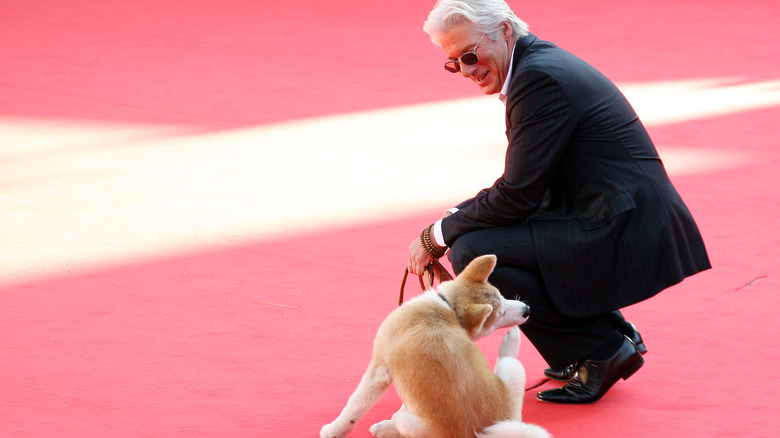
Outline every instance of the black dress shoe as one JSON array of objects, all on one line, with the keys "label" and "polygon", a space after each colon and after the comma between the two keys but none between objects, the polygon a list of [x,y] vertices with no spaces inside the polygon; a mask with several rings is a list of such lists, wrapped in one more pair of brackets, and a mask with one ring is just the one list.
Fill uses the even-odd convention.
[{"label": "black dress shoe", "polygon": [[[647,353],[647,349],[640,334],[634,325],[630,322],[626,321],[618,330],[618,332],[627,337],[637,346],[637,350],[643,355]],[[571,379],[578,368],[578,364],[572,364],[561,370],[554,370],[551,368],[547,368],[544,372],[545,376],[553,380],[567,382]]]},{"label": "black dress shoe", "polygon": [[641,336],[635,326],[630,322],[626,321],[626,323],[618,329],[618,333],[619,332],[627,337],[637,346],[637,350],[643,355],[647,353],[647,349],[645,345]]},{"label": "black dress shoe", "polygon": [[550,379],[563,382],[568,382],[574,375],[578,368],[578,364],[571,364],[565,368],[557,371],[550,368],[544,369],[544,375]]},{"label": "black dress shoe", "polygon": [[587,359],[581,363],[576,373],[567,384],[559,388],[544,391],[537,393],[537,399],[543,402],[565,404],[581,404],[597,402],[620,378],[625,380],[635,373],[643,365],[644,361],[635,344],[626,337],[623,343],[616,353],[608,359],[603,361],[598,361]]}]

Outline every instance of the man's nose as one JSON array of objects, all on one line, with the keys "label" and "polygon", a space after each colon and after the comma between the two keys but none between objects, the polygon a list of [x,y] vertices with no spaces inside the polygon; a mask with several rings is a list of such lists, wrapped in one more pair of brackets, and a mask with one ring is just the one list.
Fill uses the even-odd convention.
[{"label": "man's nose", "polygon": [[461,62],[460,68],[461,66],[461,72],[463,76],[467,78],[471,76],[474,71],[476,67],[476,63],[475,65],[466,65],[462,63]]}]

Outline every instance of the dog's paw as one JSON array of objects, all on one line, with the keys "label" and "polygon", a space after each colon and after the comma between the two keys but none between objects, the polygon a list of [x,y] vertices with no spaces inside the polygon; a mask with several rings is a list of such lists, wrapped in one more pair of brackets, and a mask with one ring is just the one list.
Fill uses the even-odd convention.
[{"label": "dog's paw", "polygon": [[331,423],[323,426],[320,432],[320,438],[345,438],[349,431],[345,431],[335,426]]},{"label": "dog's paw", "polygon": [[518,355],[520,350],[521,338],[520,329],[516,326],[512,326],[504,337],[499,349],[499,358],[508,357],[516,358]]},{"label": "dog's paw", "polygon": [[384,420],[384,421],[374,424],[369,430],[374,437],[381,438],[402,438],[396,427],[394,420]]}]

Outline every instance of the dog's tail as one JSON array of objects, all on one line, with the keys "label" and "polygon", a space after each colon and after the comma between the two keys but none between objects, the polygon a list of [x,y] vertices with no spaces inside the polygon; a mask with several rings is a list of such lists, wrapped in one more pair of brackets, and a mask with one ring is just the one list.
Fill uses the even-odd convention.
[{"label": "dog's tail", "polygon": [[476,436],[479,438],[551,438],[551,435],[543,428],[536,425],[514,421],[502,421],[488,427]]}]

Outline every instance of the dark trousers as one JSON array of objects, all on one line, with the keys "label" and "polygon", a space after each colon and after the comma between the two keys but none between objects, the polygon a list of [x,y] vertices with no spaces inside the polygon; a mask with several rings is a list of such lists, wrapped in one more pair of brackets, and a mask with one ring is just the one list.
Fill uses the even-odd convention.
[{"label": "dark trousers", "polygon": [[623,338],[616,329],[626,322],[621,313],[617,311],[582,318],[563,315],[552,302],[540,274],[529,224],[523,223],[515,226],[490,228],[468,233],[458,238],[451,247],[449,258],[456,274],[461,272],[471,260],[480,255],[493,254],[497,255],[497,266],[489,279],[490,283],[497,287],[505,298],[523,301],[531,307],[530,319],[519,327],[552,368],[557,371],[588,357],[606,345],[615,343],[616,337]]}]

